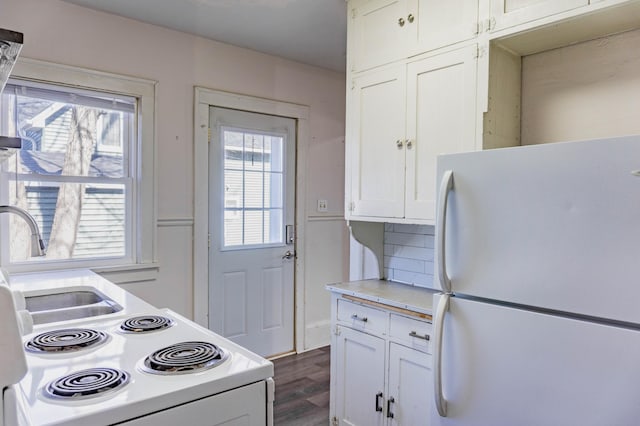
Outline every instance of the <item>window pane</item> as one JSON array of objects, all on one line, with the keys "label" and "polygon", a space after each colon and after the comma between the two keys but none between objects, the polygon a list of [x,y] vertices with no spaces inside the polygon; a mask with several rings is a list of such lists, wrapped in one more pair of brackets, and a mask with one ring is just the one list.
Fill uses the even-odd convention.
[{"label": "window pane", "polygon": [[265,207],[278,208],[283,208],[283,194],[284,190],[283,181],[283,177],[282,173],[270,173],[265,176]]},{"label": "window pane", "polygon": [[[17,183],[11,192],[10,203],[27,209],[37,221],[47,248],[46,259],[69,259],[123,257],[126,253],[126,240],[125,236],[126,222],[126,186],[122,184],[94,184],[38,182],[29,181]],[[11,214],[10,225],[11,232],[10,247],[10,258],[11,262],[30,260],[30,231],[23,220]]]},{"label": "window pane", "polygon": [[18,173],[26,174],[114,177],[127,177],[128,173],[126,165],[128,145],[133,136],[133,126],[135,106],[135,99],[125,97],[108,102],[99,95],[74,95],[60,91],[39,88],[32,90],[26,87],[10,86],[2,95],[3,124],[2,133],[23,138],[23,148],[19,157],[20,163]]},{"label": "window pane", "polygon": [[248,245],[263,244],[263,218],[262,220],[263,212],[261,211],[245,211],[244,236],[244,244]]},{"label": "window pane", "polygon": [[244,144],[243,140],[244,136],[242,132],[224,130],[223,132],[224,154],[224,169],[242,170],[243,166],[242,162],[244,150]]},{"label": "window pane", "polygon": [[224,245],[225,247],[242,245],[243,212],[236,210],[225,210],[224,215]]},{"label": "window pane", "polygon": [[268,154],[268,160],[266,161],[266,165],[265,170],[270,171],[283,172],[284,154],[284,138],[282,137],[271,136],[266,138],[265,146],[265,150]]},{"label": "window pane", "polygon": [[265,243],[284,243],[283,220],[283,213],[282,209],[272,209],[265,211],[264,219],[265,235]]},{"label": "window pane", "polygon": [[247,171],[245,174],[245,207],[250,208],[263,208],[263,198],[265,194],[263,192],[263,182],[264,176],[262,172],[251,172]]},{"label": "window pane", "polygon": [[240,208],[244,207],[243,186],[243,173],[240,171],[226,170],[224,173],[224,204],[225,208]]},{"label": "window pane", "polygon": [[245,147],[244,167],[246,170],[257,171],[262,171],[264,167],[263,160],[264,162],[263,156],[264,136],[257,134],[245,134]]},{"label": "window pane", "polygon": [[[224,189],[225,199],[224,246],[252,245],[283,243],[283,210],[284,205],[283,192],[283,149],[284,139],[281,137],[234,129],[222,129],[224,156]],[[231,209],[239,209],[232,213]]]}]

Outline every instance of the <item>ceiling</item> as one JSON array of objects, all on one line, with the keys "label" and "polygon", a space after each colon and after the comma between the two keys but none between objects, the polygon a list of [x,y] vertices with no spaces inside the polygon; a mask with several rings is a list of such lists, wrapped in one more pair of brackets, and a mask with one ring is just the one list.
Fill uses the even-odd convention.
[{"label": "ceiling", "polygon": [[346,59],[346,0],[134,0],[63,0],[68,2],[200,36],[238,46],[328,69],[344,72]]}]

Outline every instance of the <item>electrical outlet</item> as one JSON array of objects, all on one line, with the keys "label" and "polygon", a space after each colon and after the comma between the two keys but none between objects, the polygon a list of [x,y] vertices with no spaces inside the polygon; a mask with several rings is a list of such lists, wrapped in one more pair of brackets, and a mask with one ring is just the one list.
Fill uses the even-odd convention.
[{"label": "electrical outlet", "polygon": [[317,211],[320,212],[327,212],[328,210],[328,205],[327,200],[323,200],[319,199],[317,201]]}]

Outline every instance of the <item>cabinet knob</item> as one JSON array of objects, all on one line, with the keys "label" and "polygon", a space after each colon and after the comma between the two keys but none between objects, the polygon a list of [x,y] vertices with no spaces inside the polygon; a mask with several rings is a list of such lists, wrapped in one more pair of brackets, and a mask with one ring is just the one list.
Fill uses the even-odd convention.
[{"label": "cabinet knob", "polygon": [[405,141],[407,149],[412,149],[413,145],[413,144],[412,140],[409,139]]},{"label": "cabinet knob", "polygon": [[398,24],[401,28],[402,27],[405,25],[405,21],[404,18],[399,18],[398,20]]},{"label": "cabinet knob", "polygon": [[402,149],[403,147],[404,142],[400,139],[396,141],[396,145],[398,149]]},{"label": "cabinet knob", "polygon": [[413,23],[415,18],[413,14],[409,14],[407,18],[407,19],[409,23]]}]

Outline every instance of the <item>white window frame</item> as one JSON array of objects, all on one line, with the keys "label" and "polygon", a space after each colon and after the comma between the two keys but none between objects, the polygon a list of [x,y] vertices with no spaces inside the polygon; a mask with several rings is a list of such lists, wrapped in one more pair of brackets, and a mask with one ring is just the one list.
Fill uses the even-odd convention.
[{"label": "white window frame", "polygon": [[136,151],[131,177],[134,181],[131,207],[132,253],[128,260],[76,259],[46,262],[28,262],[21,264],[4,264],[8,259],[8,241],[0,241],[0,253],[4,269],[10,273],[43,271],[43,270],[89,268],[106,275],[111,280],[118,283],[155,279],[157,272],[157,232],[156,228],[157,216],[156,191],[155,116],[155,94],[157,82],[150,80],[120,75],[19,57],[13,69],[12,78],[83,89],[121,94],[138,98],[136,133],[137,146],[133,147]]}]

